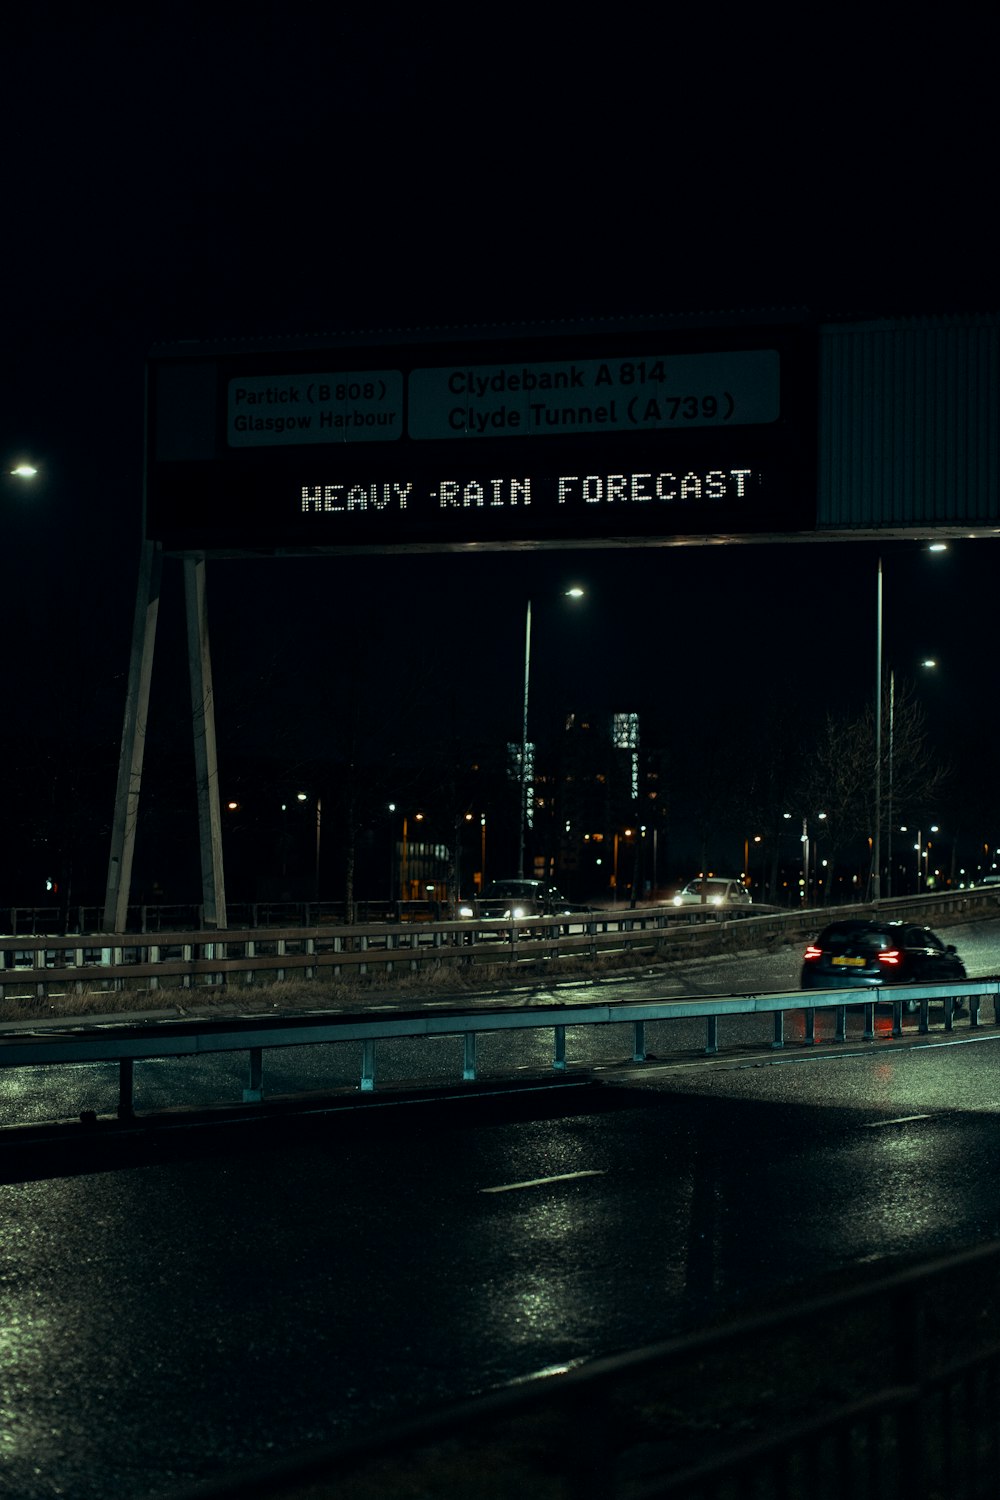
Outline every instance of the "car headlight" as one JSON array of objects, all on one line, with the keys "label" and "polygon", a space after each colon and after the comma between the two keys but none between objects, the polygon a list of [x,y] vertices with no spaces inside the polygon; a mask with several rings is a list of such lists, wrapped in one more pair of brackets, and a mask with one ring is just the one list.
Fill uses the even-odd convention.
[{"label": "car headlight", "polygon": [[470,918],[474,916],[474,911],[471,905],[464,904],[459,907],[459,916],[463,918]]},{"label": "car headlight", "polygon": [[717,895],[709,898],[711,904],[718,906],[722,904],[723,900],[723,896]]},{"label": "car headlight", "polygon": [[672,904],[678,907],[683,904],[682,899],[680,895],[676,895],[672,900]]},{"label": "car headlight", "polygon": [[511,915],[516,919],[523,919],[526,915],[525,909],[522,907],[514,907]]}]

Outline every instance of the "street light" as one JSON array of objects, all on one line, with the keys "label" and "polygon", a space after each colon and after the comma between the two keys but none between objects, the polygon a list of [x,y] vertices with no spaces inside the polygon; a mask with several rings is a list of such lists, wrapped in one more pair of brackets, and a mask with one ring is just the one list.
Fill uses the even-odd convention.
[{"label": "street light", "polygon": [[[888,811],[886,895],[890,900],[892,896],[892,872],[893,850],[892,843],[893,821],[894,756],[895,679],[894,668],[890,668],[889,705],[888,783]],[[926,658],[919,663],[923,669],[936,669],[937,661],[932,658]],[[932,550],[942,550],[946,544],[937,544]]]},{"label": "street light", "polygon": [[[873,902],[881,899],[881,878],[880,873],[881,851],[882,797],[881,777],[883,705],[882,698],[883,674],[883,579],[882,558],[879,554],[877,565],[876,614],[875,754],[875,824],[873,832],[871,886]],[[948,551],[947,542],[930,543],[927,550],[934,553]],[[932,668],[936,663],[929,659],[921,664]]]},{"label": "street light", "polygon": [[[808,905],[810,869],[810,841],[807,816],[802,816],[802,831],[800,837],[803,852],[802,899],[803,905]],[[826,820],[827,814],[823,810],[815,815],[821,821]],[[793,815],[787,812],[782,815],[786,820],[790,820]]]},{"label": "street light", "polygon": [[882,559],[880,554],[877,565],[877,600],[875,716],[875,821],[873,836],[872,863],[872,899],[877,903],[881,897],[881,884],[880,879],[882,802],[881,779],[882,737],[882,679],[883,613],[883,584]]},{"label": "street light", "polygon": [[[923,851],[923,860],[924,864],[923,873],[924,888],[927,889],[930,881],[930,867],[929,862],[932,845],[932,841],[929,837]],[[929,832],[936,835],[940,830],[939,825],[931,825]]]},{"label": "street light", "polygon": [[[314,885],[315,889],[315,900],[319,902],[320,874],[321,828],[321,797],[317,794],[316,800],[315,835]],[[309,801],[309,794],[300,790],[296,795],[296,800],[303,804]]]},{"label": "street light", "polygon": [[[523,705],[520,768],[520,819],[518,873],[519,878],[524,878],[526,831],[530,821],[530,789],[533,777],[529,776],[528,763],[529,742],[528,731],[532,607],[530,598],[526,606],[524,650]],[[563,591],[563,597],[578,599],[586,596],[583,587],[575,585]]]},{"label": "street light", "polygon": [[[409,835],[408,816],[405,812],[402,819],[402,830],[400,876],[400,900],[405,901],[411,899],[408,893],[410,884],[409,865]],[[424,822],[424,812],[417,812],[413,815],[415,822]]]},{"label": "street light", "polygon": [[[751,838],[748,834],[744,839],[744,874],[748,883],[752,886],[752,879],[750,869],[750,848]],[[762,844],[762,834],[754,834],[752,838],[752,843],[758,846]],[[763,869],[763,858],[761,864],[761,879],[760,884],[762,893],[764,888]]]}]

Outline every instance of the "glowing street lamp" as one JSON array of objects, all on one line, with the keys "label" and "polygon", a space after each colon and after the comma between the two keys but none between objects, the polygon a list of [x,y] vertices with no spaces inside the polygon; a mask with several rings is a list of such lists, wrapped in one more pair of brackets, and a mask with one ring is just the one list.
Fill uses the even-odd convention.
[{"label": "glowing street lamp", "polygon": [[[315,799],[316,810],[315,825],[315,848],[314,871],[315,900],[319,902],[320,879],[321,829],[321,815],[322,809],[321,796],[317,795]],[[308,792],[300,791],[295,794],[297,802],[303,804],[310,800]]]},{"label": "glowing street lamp", "polygon": [[[881,765],[882,755],[883,685],[883,572],[881,554],[877,563],[876,594],[876,664],[875,705],[875,817],[873,835],[871,881],[872,898],[876,903],[881,897],[881,841],[882,807]],[[928,552],[937,553],[948,551],[948,543],[942,541],[932,543],[927,547]],[[928,659],[921,664],[929,668],[936,666],[936,661]],[[890,678],[890,692],[893,683]]]},{"label": "glowing street lamp", "polygon": [[[800,837],[803,855],[802,866],[802,904],[808,906],[810,873],[810,839],[807,816],[802,816],[802,831]],[[815,816],[821,821],[825,821],[827,817],[826,811],[820,811]],[[782,816],[787,820],[791,820],[792,814],[786,811]]]},{"label": "glowing street lamp", "polygon": [[[888,820],[886,894],[890,899],[892,895],[893,827],[894,740],[895,694],[895,678],[894,669],[890,667],[889,682],[889,732],[888,755]],[[938,664],[934,658],[925,658],[919,664],[921,668],[931,670],[936,668]],[[929,550],[945,550],[946,544],[941,543],[934,546]]]},{"label": "glowing street lamp", "polygon": [[[531,786],[532,780],[528,772],[528,718],[529,696],[532,604],[529,598],[526,608],[524,658],[522,731],[520,766],[520,826],[518,872],[519,878],[524,878],[524,869],[526,830],[529,822]],[[585,597],[585,591],[582,587],[575,585],[563,591],[563,596],[575,600]]]}]

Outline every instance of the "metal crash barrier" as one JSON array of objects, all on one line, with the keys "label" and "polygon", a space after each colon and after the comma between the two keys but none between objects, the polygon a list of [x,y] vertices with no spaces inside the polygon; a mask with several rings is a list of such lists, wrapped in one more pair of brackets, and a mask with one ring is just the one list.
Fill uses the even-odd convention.
[{"label": "metal crash barrier", "polygon": [[[657,907],[583,911],[511,921],[431,920],[373,921],[332,926],[323,913],[304,907],[301,922],[204,930],[155,929],[139,932],[20,935],[18,911],[10,910],[11,934],[0,936],[0,999],[102,991],[219,988],[302,980],[350,981],[374,975],[384,978],[454,966],[499,970],[570,965],[575,969],[641,956],[654,961],[679,956],[758,950],[780,943],[804,940],[833,917],[872,916],[877,910],[868,904],[811,910],[779,910],[775,908]],[[993,888],[879,902],[878,916],[941,923],[995,920],[1000,910],[1000,893]]]},{"label": "metal crash barrier", "polygon": [[[341,1013],[208,1020],[189,1018],[148,1023],[51,1026],[0,1031],[0,1069],[116,1061],[119,1066],[118,1117],[126,1120],[134,1116],[134,1065],[136,1061],[244,1052],[249,1060],[243,1104],[261,1103],[264,1098],[264,1055],[270,1049],[338,1043],[360,1043],[361,1061],[358,1089],[368,1095],[376,1089],[378,1043],[386,1041],[454,1036],[463,1038],[461,1081],[474,1082],[477,1077],[477,1036],[549,1028],[553,1034],[552,1071],[561,1076],[568,1070],[567,1031],[572,1028],[623,1023],[632,1026],[634,1063],[646,1062],[646,1027],[652,1022],[700,1021],[705,1027],[705,1054],[720,1052],[724,1023],[743,1017],[769,1015],[773,1017],[772,1049],[785,1046],[785,1021],[790,1011],[804,1015],[802,1046],[816,1045],[818,1015],[832,1018],[831,1042],[844,1042],[848,1008],[863,1009],[863,1040],[876,1042],[875,1001],[859,998],[858,991],[791,992],[508,1008],[395,1011],[364,1019]],[[904,1006],[916,1004],[918,1034],[930,1030],[930,1003],[943,1001],[943,1028],[950,1033],[954,1026],[957,1002],[966,1001],[961,1012],[971,1030],[980,1026],[983,999],[993,998],[993,1024],[998,1024],[1000,978],[935,985],[898,985],[882,1003],[892,1005],[891,1037],[901,1036]]]}]

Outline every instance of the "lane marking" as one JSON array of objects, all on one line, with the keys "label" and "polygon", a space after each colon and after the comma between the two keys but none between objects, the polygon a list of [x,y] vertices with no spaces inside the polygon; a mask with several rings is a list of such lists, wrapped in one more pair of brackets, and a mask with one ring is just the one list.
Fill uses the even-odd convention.
[{"label": "lane marking", "polygon": [[581,1171],[560,1174],[549,1177],[537,1178],[514,1183],[489,1187],[480,1189],[481,1193],[493,1194],[535,1187],[552,1183],[607,1174],[601,1170],[583,1170]]},{"label": "lane marking", "polygon": [[937,1118],[940,1117],[930,1113],[924,1113],[884,1120],[863,1123],[862,1128],[871,1129],[876,1129]]},{"label": "lane marking", "polygon": [[563,1375],[587,1362],[590,1356],[580,1356],[561,1364],[556,1364],[519,1376],[515,1376],[506,1383],[511,1386],[516,1386],[532,1383],[555,1376]]}]

